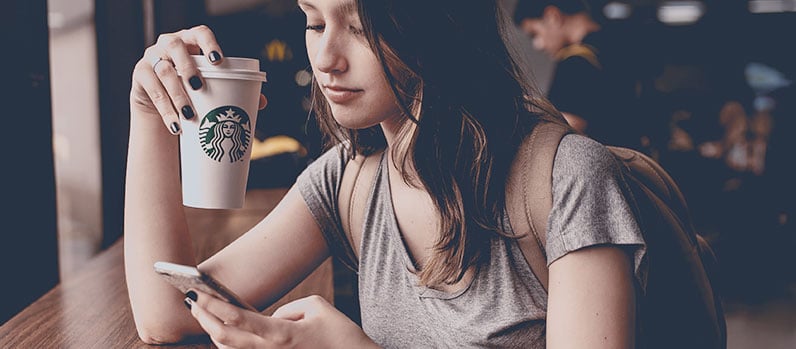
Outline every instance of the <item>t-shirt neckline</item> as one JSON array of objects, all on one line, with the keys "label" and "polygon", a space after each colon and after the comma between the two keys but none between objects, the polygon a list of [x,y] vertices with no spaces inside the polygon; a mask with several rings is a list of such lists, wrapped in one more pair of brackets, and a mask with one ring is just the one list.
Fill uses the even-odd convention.
[{"label": "t-shirt neckline", "polygon": [[406,248],[403,237],[398,224],[395,209],[392,198],[392,190],[389,179],[390,180],[387,155],[384,151],[377,170],[377,176],[381,181],[382,190],[376,191],[385,193],[386,199],[387,210],[390,214],[388,234],[391,234],[391,248],[396,249],[404,261],[404,266],[403,271],[411,283],[414,290],[420,298],[432,298],[446,300],[454,299],[462,295],[470,289],[479,273],[477,268],[468,282],[460,289],[452,292],[448,292],[427,287],[419,284],[419,278],[416,273],[416,269],[412,260]]}]

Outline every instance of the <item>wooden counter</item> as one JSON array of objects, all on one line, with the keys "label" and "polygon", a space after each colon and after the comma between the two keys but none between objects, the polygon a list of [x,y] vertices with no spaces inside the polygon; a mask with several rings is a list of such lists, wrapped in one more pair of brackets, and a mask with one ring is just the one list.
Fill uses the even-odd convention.
[{"label": "wooden counter", "polygon": [[[0,327],[0,348],[165,348],[162,346],[148,346],[139,340],[135,329],[124,276],[123,255],[123,242],[119,241],[98,255],[70,279],[65,280]],[[249,191],[244,210],[205,210],[186,208],[186,213],[194,240],[198,258],[202,260],[211,255],[252,227],[270,211],[287,191],[286,189],[263,189]],[[316,271],[278,302],[264,311],[269,314],[282,304],[311,294],[318,294],[333,303],[332,260],[326,260]],[[170,346],[166,348],[209,348],[214,347],[208,342],[204,343]]]}]

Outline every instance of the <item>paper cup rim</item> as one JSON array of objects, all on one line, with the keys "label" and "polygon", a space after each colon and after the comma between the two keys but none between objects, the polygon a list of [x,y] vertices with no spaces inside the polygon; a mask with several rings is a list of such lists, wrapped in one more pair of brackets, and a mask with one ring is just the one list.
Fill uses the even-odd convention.
[{"label": "paper cup rim", "polygon": [[260,59],[243,57],[224,57],[220,63],[216,64],[211,63],[208,58],[202,55],[191,55],[197,67],[201,69],[219,70],[238,69],[252,71],[259,71],[260,67]]},{"label": "paper cup rim", "polygon": [[200,67],[199,70],[202,76],[207,78],[233,79],[259,81],[262,82],[267,82],[267,76],[265,72],[255,71],[240,69],[212,70],[207,70]]}]

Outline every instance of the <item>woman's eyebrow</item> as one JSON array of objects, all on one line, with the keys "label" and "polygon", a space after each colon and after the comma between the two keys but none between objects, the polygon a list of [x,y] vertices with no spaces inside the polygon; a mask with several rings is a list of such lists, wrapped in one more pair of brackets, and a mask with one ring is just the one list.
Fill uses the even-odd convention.
[{"label": "woman's eyebrow", "polygon": [[345,15],[356,14],[358,10],[355,1],[351,0],[348,0],[339,5],[337,9],[341,14]]},{"label": "woman's eyebrow", "polygon": [[305,8],[315,9],[315,6],[307,1],[305,0],[298,0],[297,3],[300,7]]},{"label": "woman's eyebrow", "polygon": [[[357,7],[355,1],[349,0],[341,3],[337,5],[333,8],[333,12],[337,14],[345,16],[357,13]],[[299,6],[309,9],[318,10],[316,6],[311,3],[310,0],[298,0]]]}]

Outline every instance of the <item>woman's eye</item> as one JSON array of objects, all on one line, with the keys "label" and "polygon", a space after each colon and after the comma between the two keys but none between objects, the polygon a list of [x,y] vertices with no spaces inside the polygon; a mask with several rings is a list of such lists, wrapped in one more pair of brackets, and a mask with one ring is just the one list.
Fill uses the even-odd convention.
[{"label": "woman's eye", "polygon": [[352,33],[356,35],[359,35],[364,34],[364,30],[360,28],[354,26],[350,26],[349,28]]},{"label": "woman's eye", "polygon": [[307,25],[305,29],[308,31],[322,32],[325,28],[325,25],[320,24],[318,25]]}]

